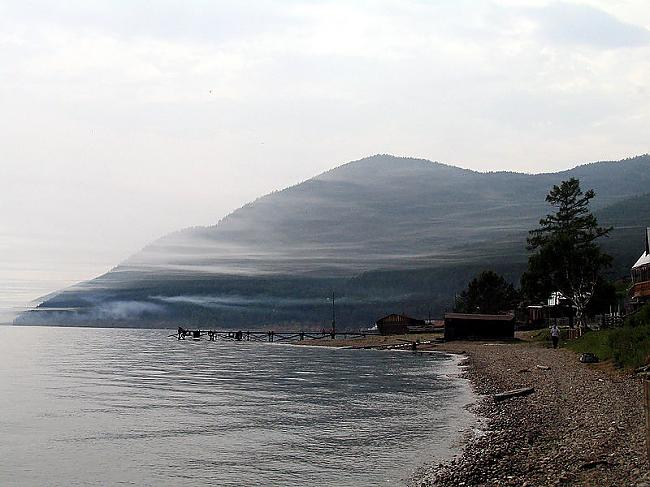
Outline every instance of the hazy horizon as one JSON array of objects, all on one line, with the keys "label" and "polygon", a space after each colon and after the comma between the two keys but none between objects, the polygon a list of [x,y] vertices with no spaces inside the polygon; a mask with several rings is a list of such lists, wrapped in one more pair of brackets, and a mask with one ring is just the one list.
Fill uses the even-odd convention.
[{"label": "hazy horizon", "polygon": [[[431,3],[415,1],[344,2],[343,1],[290,1],[158,3],[109,1],[58,3],[9,1],[0,5],[1,100],[3,105],[2,158],[0,165],[0,285],[6,300],[19,309],[32,299],[107,271],[151,241],[183,227],[213,224],[231,211],[260,196],[301,182],[338,165],[379,153],[421,158],[479,171],[553,172],[600,160],[617,160],[648,152],[650,49],[650,6],[639,0],[561,2],[540,0],[451,1]],[[6,308],[0,311],[0,322],[9,320]]]}]

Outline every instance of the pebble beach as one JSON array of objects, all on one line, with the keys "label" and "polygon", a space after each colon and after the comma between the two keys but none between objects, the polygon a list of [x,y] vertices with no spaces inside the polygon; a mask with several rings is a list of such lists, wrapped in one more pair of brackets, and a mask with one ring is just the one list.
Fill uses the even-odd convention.
[{"label": "pebble beach", "polygon": [[[467,358],[467,375],[482,398],[474,411],[487,420],[486,434],[471,439],[465,446],[462,454],[451,463],[433,466],[423,472],[411,485],[420,486],[650,486],[645,445],[645,421],[641,380],[631,374],[614,370],[609,363],[589,365],[580,363],[576,354],[566,349],[555,349],[535,343],[516,343],[450,342],[438,348],[453,353],[463,353]],[[492,394],[524,387],[533,387],[535,391],[531,395],[495,402]]]}]

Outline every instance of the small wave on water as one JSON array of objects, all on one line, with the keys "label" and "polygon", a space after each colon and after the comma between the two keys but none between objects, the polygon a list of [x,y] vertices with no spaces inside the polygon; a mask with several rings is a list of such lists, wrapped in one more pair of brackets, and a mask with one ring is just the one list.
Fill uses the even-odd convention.
[{"label": "small wave on water", "polygon": [[473,400],[468,384],[457,376],[458,360],[447,355],[287,346],[246,342],[176,341],[164,330],[21,327],[0,327],[0,480],[0,485],[179,485],[350,486],[401,485],[420,464],[447,459],[457,452],[459,432],[474,422],[465,406]]}]

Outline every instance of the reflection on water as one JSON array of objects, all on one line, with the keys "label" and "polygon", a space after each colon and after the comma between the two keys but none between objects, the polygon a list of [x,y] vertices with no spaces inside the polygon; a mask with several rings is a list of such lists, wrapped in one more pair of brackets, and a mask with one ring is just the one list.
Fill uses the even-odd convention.
[{"label": "reflection on water", "polygon": [[450,455],[459,429],[468,425],[471,417],[462,407],[470,398],[466,383],[450,375],[455,369],[450,358],[441,355],[330,349],[241,342],[178,341],[167,337],[166,330],[149,330],[0,327],[0,485],[101,485],[127,483],[135,485],[296,486],[351,486],[398,485],[421,463]]}]

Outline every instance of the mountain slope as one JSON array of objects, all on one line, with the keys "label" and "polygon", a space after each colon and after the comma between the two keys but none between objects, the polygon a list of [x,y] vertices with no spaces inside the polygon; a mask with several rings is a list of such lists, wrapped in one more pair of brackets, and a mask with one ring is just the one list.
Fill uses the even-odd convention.
[{"label": "mountain slope", "polygon": [[603,249],[615,257],[613,270],[616,276],[628,276],[630,268],[641,254],[644,248],[646,227],[650,227],[650,192],[643,195],[630,197],[596,212],[599,222],[604,225],[613,227],[612,234],[602,242]]},{"label": "mountain slope", "polygon": [[[323,323],[330,314],[325,297],[337,290],[341,322],[350,324],[367,323],[385,311],[408,310],[417,314],[430,307],[439,313],[475,271],[492,267],[516,279],[525,265],[525,235],[548,210],[543,199],[551,186],[570,177],[580,177],[583,187],[596,189],[595,209],[617,222],[624,216],[640,222],[643,203],[634,203],[650,186],[650,156],[643,156],[623,161],[594,163],[555,174],[481,173],[423,160],[381,155],[349,163],[290,188],[262,197],[232,213],[213,226],[187,229],[159,239],[104,276],[63,292],[39,306],[40,311],[21,315],[19,322],[88,322],[134,326],[181,320],[227,325],[279,323]],[[626,269],[628,255],[636,251],[628,233],[615,231],[608,242],[621,256],[619,269]],[[65,308],[71,311],[44,311],[49,308]]]}]

